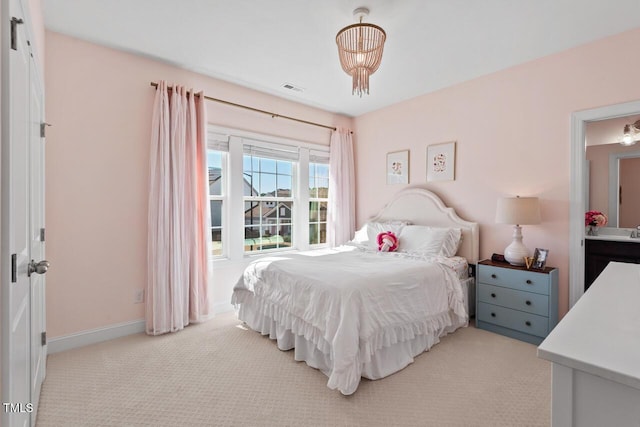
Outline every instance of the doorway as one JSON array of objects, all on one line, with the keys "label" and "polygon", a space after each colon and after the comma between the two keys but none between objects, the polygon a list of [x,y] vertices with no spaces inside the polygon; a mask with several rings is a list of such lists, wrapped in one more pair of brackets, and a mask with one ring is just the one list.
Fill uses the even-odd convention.
[{"label": "doorway", "polygon": [[571,167],[570,221],[569,250],[569,309],[573,306],[584,293],[584,285],[585,281],[584,272],[585,265],[584,248],[584,217],[586,197],[585,193],[587,178],[586,156],[585,143],[586,139],[585,132],[586,123],[595,121],[640,114],[640,100],[626,103],[575,112],[572,114]]}]

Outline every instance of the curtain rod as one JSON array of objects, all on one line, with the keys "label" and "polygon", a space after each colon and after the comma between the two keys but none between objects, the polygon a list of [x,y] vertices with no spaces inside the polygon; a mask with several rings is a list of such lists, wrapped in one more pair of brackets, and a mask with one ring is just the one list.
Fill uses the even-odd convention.
[{"label": "curtain rod", "polygon": [[[224,100],[203,95],[205,99],[212,101],[221,103],[232,106],[241,108],[260,113],[269,115],[273,118],[281,118],[290,120],[305,124],[311,125],[328,129],[335,131],[336,127],[329,126],[313,122],[300,119],[271,112],[240,104]],[[154,82],[151,82],[150,85],[156,88],[158,87],[158,83]],[[173,89],[169,85],[168,89]]]}]

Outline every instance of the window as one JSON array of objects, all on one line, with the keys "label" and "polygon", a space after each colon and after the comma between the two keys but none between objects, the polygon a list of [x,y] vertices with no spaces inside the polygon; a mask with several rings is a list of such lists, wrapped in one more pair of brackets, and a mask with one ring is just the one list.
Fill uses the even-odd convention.
[{"label": "window", "polygon": [[295,166],[293,161],[269,158],[252,154],[244,154],[243,158],[244,196],[244,251],[249,252],[279,248],[291,247],[293,230],[292,217],[294,205],[293,191],[294,171]]},{"label": "window", "polygon": [[223,253],[223,240],[222,238],[223,224],[224,182],[224,174],[223,161],[226,153],[210,148],[207,152],[207,158],[210,208],[211,220],[211,252],[213,256],[221,256]]},{"label": "window", "polygon": [[322,163],[309,163],[309,244],[312,245],[326,243],[327,211],[328,205],[329,177],[329,165]]},{"label": "window", "polygon": [[247,255],[261,254],[265,251],[279,251],[291,249],[304,250],[326,244],[329,174],[329,156],[328,147],[210,125],[208,132],[208,149],[207,153],[211,217],[210,232],[213,258],[238,260]]}]

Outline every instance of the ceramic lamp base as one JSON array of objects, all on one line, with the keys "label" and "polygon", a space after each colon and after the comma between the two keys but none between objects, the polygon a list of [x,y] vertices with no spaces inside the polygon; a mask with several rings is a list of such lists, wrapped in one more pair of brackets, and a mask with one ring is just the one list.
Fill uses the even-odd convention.
[{"label": "ceramic lamp base", "polygon": [[514,228],[513,240],[511,244],[505,248],[504,256],[506,261],[512,265],[519,266],[525,266],[525,257],[529,256],[529,252],[525,245],[522,242],[522,238],[521,227],[517,224]]}]

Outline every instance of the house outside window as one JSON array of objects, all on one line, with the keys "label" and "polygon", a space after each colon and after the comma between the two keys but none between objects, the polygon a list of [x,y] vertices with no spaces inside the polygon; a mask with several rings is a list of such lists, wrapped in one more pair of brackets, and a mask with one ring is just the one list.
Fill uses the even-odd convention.
[{"label": "house outside window", "polygon": [[292,235],[293,231],[292,214],[294,205],[293,188],[295,165],[293,161],[276,159],[246,153],[243,157],[244,197],[244,248],[245,252],[261,251],[267,249],[288,248],[292,247]]}]

